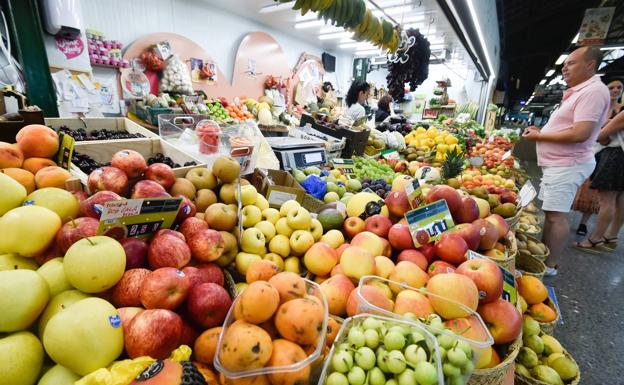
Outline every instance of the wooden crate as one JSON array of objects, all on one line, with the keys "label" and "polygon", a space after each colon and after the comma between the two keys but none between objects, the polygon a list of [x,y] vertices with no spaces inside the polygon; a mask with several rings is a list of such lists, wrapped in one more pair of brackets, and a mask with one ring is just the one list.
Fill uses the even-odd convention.
[{"label": "wooden crate", "polygon": [[[83,127],[88,133],[96,130],[106,129],[112,131],[119,131],[134,134],[138,133],[147,138],[154,137],[158,137],[158,134],[151,131],[145,128],[129,119],[124,117],[118,118],[46,118],[44,123],[48,126],[56,130],[62,126],[67,126],[72,130],[76,130]],[[98,143],[104,141],[98,140],[93,141],[82,141],[77,143]],[[132,139],[119,139],[119,141],[130,141],[144,138],[134,138]]]},{"label": "wooden crate", "polygon": [[[161,153],[171,158],[174,162],[182,165],[187,162],[191,161],[195,161],[198,165],[175,168],[173,170],[177,177],[184,177],[189,170],[196,167],[205,166],[201,161],[192,157],[156,136],[157,137],[133,139],[101,141],[93,141],[77,142],[74,147],[74,151],[87,155],[99,163],[105,163],[110,162],[113,155],[117,152],[126,149],[137,151],[147,159],[157,153]],[[88,175],[78,168],[75,164],[71,164],[71,173],[79,179],[82,184],[86,186]]]}]

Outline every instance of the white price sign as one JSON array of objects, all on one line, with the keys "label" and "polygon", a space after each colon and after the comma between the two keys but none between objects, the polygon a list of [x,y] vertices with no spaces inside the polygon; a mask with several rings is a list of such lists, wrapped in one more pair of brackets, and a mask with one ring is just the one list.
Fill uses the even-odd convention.
[{"label": "white price sign", "polygon": [[509,158],[512,154],[511,150],[510,150],[506,152],[502,155],[501,160],[504,161]]},{"label": "white price sign", "polygon": [[536,197],[537,193],[534,187],[530,181],[527,181],[523,186],[520,191],[519,193],[520,203],[522,207],[525,207]]}]

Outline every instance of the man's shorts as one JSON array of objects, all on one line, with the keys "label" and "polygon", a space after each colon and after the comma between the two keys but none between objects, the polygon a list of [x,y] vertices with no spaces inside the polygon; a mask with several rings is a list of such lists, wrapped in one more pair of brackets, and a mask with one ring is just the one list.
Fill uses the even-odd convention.
[{"label": "man's shorts", "polygon": [[543,201],[541,210],[566,213],[570,211],[577,191],[580,186],[592,173],[595,167],[595,161],[582,164],[578,164],[571,166],[542,167],[543,175],[540,186],[538,198]]}]

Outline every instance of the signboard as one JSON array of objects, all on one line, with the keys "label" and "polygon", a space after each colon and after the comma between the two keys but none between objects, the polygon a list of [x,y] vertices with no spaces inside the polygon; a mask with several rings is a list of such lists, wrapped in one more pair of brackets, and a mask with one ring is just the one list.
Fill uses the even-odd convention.
[{"label": "signboard", "polygon": [[182,198],[146,198],[144,199],[127,199],[107,202],[102,205],[102,212],[97,232],[98,235],[107,235],[117,239],[129,237],[148,237],[155,233],[161,229],[170,228],[173,224],[178,213]]},{"label": "signboard", "polygon": [[600,8],[592,8],[586,9],[583,20],[580,27],[578,43],[580,45],[599,45],[604,44],[609,30],[614,13],[616,7],[604,7]]},{"label": "signboard", "polygon": [[454,227],[454,223],[446,201],[447,200],[440,200],[430,204],[410,211],[405,214],[405,218],[408,223],[413,240],[416,248],[420,247],[425,244],[439,239],[442,233]]},{"label": "signboard", "polygon": [[527,180],[527,181],[523,186],[520,191],[519,194],[520,203],[522,207],[526,207],[535,197],[537,193],[534,187],[531,182]]}]

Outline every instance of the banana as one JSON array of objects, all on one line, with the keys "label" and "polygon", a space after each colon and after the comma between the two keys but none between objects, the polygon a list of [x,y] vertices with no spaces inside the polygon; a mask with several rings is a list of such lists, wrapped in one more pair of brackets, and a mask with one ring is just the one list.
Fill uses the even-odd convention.
[{"label": "banana", "polygon": [[323,11],[327,9],[333,4],[333,0],[322,0],[321,3],[320,7],[319,5],[319,10]]},{"label": "banana", "polygon": [[311,9],[311,5],[313,4],[315,0],[305,0],[301,8],[301,15],[303,16]]},{"label": "banana", "polygon": [[334,14],[332,20],[333,18],[334,25],[339,25],[339,18],[340,16],[346,0],[336,0],[337,4],[337,6]]},{"label": "banana", "polygon": [[304,4],[306,0],[296,0],[294,5],[292,9],[295,10],[299,10],[301,9],[303,4]]}]

